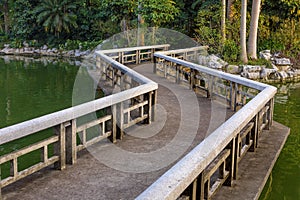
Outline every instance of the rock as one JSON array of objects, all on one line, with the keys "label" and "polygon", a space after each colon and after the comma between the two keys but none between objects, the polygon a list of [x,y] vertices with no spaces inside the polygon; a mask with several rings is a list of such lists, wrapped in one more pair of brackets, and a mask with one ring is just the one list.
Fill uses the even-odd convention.
[{"label": "rock", "polygon": [[25,40],[23,43],[24,48],[25,47],[29,47],[29,45]]},{"label": "rock", "polygon": [[58,53],[58,50],[56,48],[52,48],[51,51],[54,53]]},{"label": "rock", "polygon": [[272,63],[272,68],[276,70],[277,72],[279,70],[277,66]]},{"label": "rock", "polygon": [[48,46],[47,45],[43,45],[41,49],[43,50],[47,50],[48,48]]},{"label": "rock", "polygon": [[261,66],[248,65],[244,65],[242,66],[243,70],[243,71],[252,73],[253,72],[260,72],[262,68]]},{"label": "rock", "polygon": [[81,54],[80,50],[76,49],[74,54],[76,58],[77,57],[80,57],[81,55]]},{"label": "rock", "polygon": [[239,74],[240,72],[240,67],[236,65],[228,65],[226,68],[226,72],[228,73],[235,74]]},{"label": "rock", "polygon": [[34,49],[34,51],[33,52],[37,54],[40,54],[41,52],[41,50],[39,49]]},{"label": "rock", "polygon": [[274,59],[275,61],[275,65],[278,65],[276,66],[281,65],[281,66],[284,65],[289,65],[290,67],[291,64],[290,59],[286,58],[276,58]]},{"label": "rock", "polygon": [[260,57],[261,58],[267,60],[271,60],[272,56],[270,50],[264,50],[259,53]]},{"label": "rock", "polygon": [[198,58],[198,62],[201,66],[202,65],[215,69],[221,69],[227,66],[228,64],[228,63],[224,61],[215,55],[210,55],[206,56],[200,55]]},{"label": "rock", "polygon": [[288,74],[284,71],[278,71],[277,74],[279,79],[284,80],[288,77]]},{"label": "rock", "polygon": [[259,79],[260,77],[260,72],[249,72],[245,71],[241,73],[241,76],[249,79],[256,80],[254,79]]},{"label": "rock", "polygon": [[73,57],[74,55],[74,50],[69,50],[71,51],[68,51],[65,55],[69,57]]}]

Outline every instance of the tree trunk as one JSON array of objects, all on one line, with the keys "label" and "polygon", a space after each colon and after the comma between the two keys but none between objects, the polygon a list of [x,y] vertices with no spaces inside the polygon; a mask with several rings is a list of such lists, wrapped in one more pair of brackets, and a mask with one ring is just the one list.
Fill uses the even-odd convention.
[{"label": "tree trunk", "polygon": [[5,0],[3,4],[4,20],[4,30],[7,35],[9,32],[9,11],[8,4],[8,0]]},{"label": "tree trunk", "polygon": [[227,15],[226,15],[228,20],[231,21],[232,17],[232,7],[235,0],[228,0],[227,7]]},{"label": "tree trunk", "polygon": [[248,61],[247,55],[246,40],[246,26],[247,8],[247,0],[242,0],[241,13],[241,17],[240,34],[240,41],[241,51],[240,58],[241,60],[245,65]]},{"label": "tree trunk", "polygon": [[248,44],[248,49],[249,57],[252,59],[257,59],[257,36],[258,26],[259,16],[260,12],[261,0],[253,0],[252,5],[251,17],[250,26],[250,30]]},{"label": "tree trunk", "polygon": [[142,6],[140,2],[138,5],[139,14],[138,15],[138,42],[137,46],[143,46],[145,45],[144,36],[144,20],[141,14],[140,13],[142,9]]},{"label": "tree trunk", "polygon": [[226,39],[226,0],[222,0],[222,8],[221,23],[221,27],[222,43],[221,41],[223,47],[224,45],[224,43]]}]

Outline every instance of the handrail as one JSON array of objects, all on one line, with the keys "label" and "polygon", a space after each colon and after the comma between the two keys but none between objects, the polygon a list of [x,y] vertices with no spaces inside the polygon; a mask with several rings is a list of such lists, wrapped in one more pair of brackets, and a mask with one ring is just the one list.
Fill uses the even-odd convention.
[{"label": "handrail", "polygon": [[147,46],[131,47],[124,48],[112,49],[104,50],[100,50],[97,52],[102,52],[104,54],[114,53],[125,52],[135,51],[137,50],[154,49],[170,47],[170,45],[168,44],[163,44],[161,45],[157,45]]},{"label": "handrail", "polygon": [[189,67],[193,69],[198,70],[202,72],[219,78],[224,79],[238,83],[248,87],[252,87],[253,88],[261,91],[267,87],[273,87],[266,84],[241,77],[237,75],[227,73],[217,70],[216,70],[203,66],[193,63],[180,59],[172,57],[169,56],[164,54],[165,52],[161,53],[155,53],[154,56],[156,57],[163,58],[181,65]]},{"label": "handrail", "polygon": [[164,48],[170,45],[159,45],[139,47],[135,47],[119,49],[105,50],[96,51],[96,54],[100,56],[104,61],[111,63],[115,67],[120,70],[125,74],[131,77],[136,81],[141,83],[143,85],[123,91],[119,93],[108,96],[89,102],[46,115],[39,117],[23,122],[7,127],[0,129],[0,145],[29,135],[36,132],[52,127],[56,125],[84,115],[109,106],[114,104],[119,103],[127,99],[131,98],[139,92],[145,93],[157,89],[158,87],[157,83],[156,83],[131,69],[113,59],[105,54],[115,52],[122,52],[134,50],[138,49],[139,50],[153,48]]},{"label": "handrail", "polygon": [[[106,51],[96,51],[97,59],[96,67],[107,68],[113,71],[112,86],[118,86],[118,82],[115,78],[119,79],[124,75],[124,84],[128,78],[131,80],[129,88],[125,87],[120,92],[106,96],[100,99],[95,100],[78,105],[56,112],[39,117],[7,127],[0,129],[0,145],[19,139],[49,128],[53,128],[54,136],[46,139],[42,142],[38,142],[29,145],[20,150],[13,151],[12,153],[2,155],[0,158],[3,162],[11,162],[10,174],[7,178],[0,180],[0,199],[1,197],[1,188],[10,184],[41,169],[54,164],[55,168],[61,170],[65,169],[66,164],[75,164],[77,159],[77,152],[106,138],[110,137],[112,142],[116,142],[116,139],[122,139],[124,129],[140,122],[150,123],[154,118],[156,99],[158,84],[122,64],[105,54]],[[41,162],[22,170],[18,169],[18,157],[31,153],[37,149],[41,149]],[[136,51],[135,57],[142,58],[138,61],[152,60],[153,54],[157,48],[165,50],[170,45],[156,45],[158,46],[145,47],[129,48]],[[77,119],[88,114],[101,110],[106,111],[110,108],[111,110],[103,116],[78,127]],[[97,126],[102,128],[95,137],[87,139],[87,124],[91,127]],[[131,120],[124,121],[125,113],[132,110],[138,110],[138,115]],[[126,54],[121,53],[118,58],[123,61],[126,56],[126,61],[131,59]],[[50,158],[48,152],[49,145],[54,145],[53,154]],[[143,103],[137,104],[132,99],[139,98],[143,99]],[[82,137],[80,143],[77,145],[77,135]],[[125,101],[131,101],[132,103],[123,107]],[[147,56],[143,57],[144,55],[143,49],[147,50]]]},{"label": "handrail", "polygon": [[178,162],[135,199],[142,200],[149,199],[153,200],[168,199],[175,199],[179,197],[187,187],[193,183],[205,169],[226,147],[229,143],[233,141],[236,136],[265,106],[274,96],[277,90],[275,87],[243,78],[205,67],[179,59],[168,56],[163,53],[155,53],[155,57],[162,58],[180,65],[189,67],[196,70],[227,80],[251,87],[261,91],[249,102],[224,123],[206,138],[190,152]]},{"label": "handrail", "polygon": [[36,118],[23,122],[7,127],[0,129],[0,145],[9,142],[29,135],[36,132],[52,127],[56,125],[79,117],[95,111],[121,102],[136,96],[140,93],[146,93],[157,89],[158,87],[156,83],[153,82],[123,91],[119,93],[108,96],[69,108],[53,113]]}]

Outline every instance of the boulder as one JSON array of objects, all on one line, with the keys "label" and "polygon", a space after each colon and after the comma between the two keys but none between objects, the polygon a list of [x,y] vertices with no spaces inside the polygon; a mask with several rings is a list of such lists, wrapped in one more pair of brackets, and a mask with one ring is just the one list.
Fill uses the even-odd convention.
[{"label": "boulder", "polygon": [[245,71],[241,73],[241,76],[249,79],[256,80],[254,79],[258,79],[262,76],[260,76],[260,72],[249,72]]},{"label": "boulder", "polygon": [[290,66],[291,64],[291,63],[290,59],[286,58],[275,58],[274,61],[275,61],[275,65],[286,66],[286,65]]},{"label": "boulder", "polygon": [[212,54],[212,55],[205,56],[201,55],[198,57],[198,61],[200,65],[202,65],[206,66],[210,68],[217,69],[221,69],[227,66],[229,64],[223,60],[215,55]]},{"label": "boulder", "polygon": [[236,65],[228,65],[226,68],[226,72],[228,73],[235,74],[239,74],[240,72],[240,67]]},{"label": "boulder", "polygon": [[267,60],[271,60],[272,56],[271,52],[269,51],[271,50],[264,50],[259,53],[260,57],[261,58]]},{"label": "boulder", "polygon": [[260,72],[262,68],[261,66],[255,65],[243,65],[242,67],[243,71],[252,73],[253,72]]}]

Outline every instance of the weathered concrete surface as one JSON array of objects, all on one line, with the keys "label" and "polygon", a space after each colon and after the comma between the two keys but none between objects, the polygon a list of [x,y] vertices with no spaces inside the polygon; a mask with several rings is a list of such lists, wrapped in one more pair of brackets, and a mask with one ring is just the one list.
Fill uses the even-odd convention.
[{"label": "weathered concrete surface", "polygon": [[270,174],[275,163],[282,149],[289,134],[290,130],[289,128],[278,123],[275,121],[273,125],[269,131],[263,131],[259,140],[259,146],[255,152],[248,152],[245,156],[241,161],[239,165],[239,171],[237,180],[235,180],[232,187],[223,187],[218,191],[216,195],[213,199],[220,200],[229,200],[227,199],[236,200],[247,200],[258,199]]},{"label": "weathered concrete surface", "polygon": [[[76,165],[68,165],[65,171],[58,171],[50,169],[45,169],[21,180],[2,189],[3,199],[9,199],[13,200],[18,199],[26,200],[43,199],[106,199],[132,199],[141,193],[176,162],[154,171],[138,173],[120,171],[104,165],[101,159],[96,155],[94,150],[101,151],[101,148],[105,149],[110,143],[103,143],[93,148],[79,153]],[[152,68],[150,64],[143,67],[136,67],[135,70],[141,73],[159,83],[158,96],[158,105],[165,110],[166,117],[161,114],[157,115],[157,120],[150,127],[157,126],[157,123],[166,118],[162,129],[156,134],[148,138],[135,137],[127,133],[122,141],[118,141],[116,146],[127,151],[144,153],[151,152],[164,147],[170,143],[174,138],[178,136],[178,131],[183,114],[179,101],[186,102],[185,106],[188,113],[184,114],[192,117],[199,113],[200,115],[195,136],[190,130],[194,131],[195,127],[188,127],[193,124],[187,120],[185,124],[185,130],[186,138],[193,139],[187,142],[184,137],[181,145],[185,145],[187,152],[200,142],[229,116],[233,113],[227,109],[227,108],[204,97],[198,96],[194,96],[199,105],[199,111],[194,105],[189,103],[189,96],[195,94],[187,88],[177,86],[164,78],[151,74]],[[169,157],[173,156],[174,151],[167,156],[152,163],[154,167],[158,166],[167,161]],[[120,159],[119,164],[127,165],[129,169],[132,163]],[[183,153],[178,159],[184,155]]]}]

